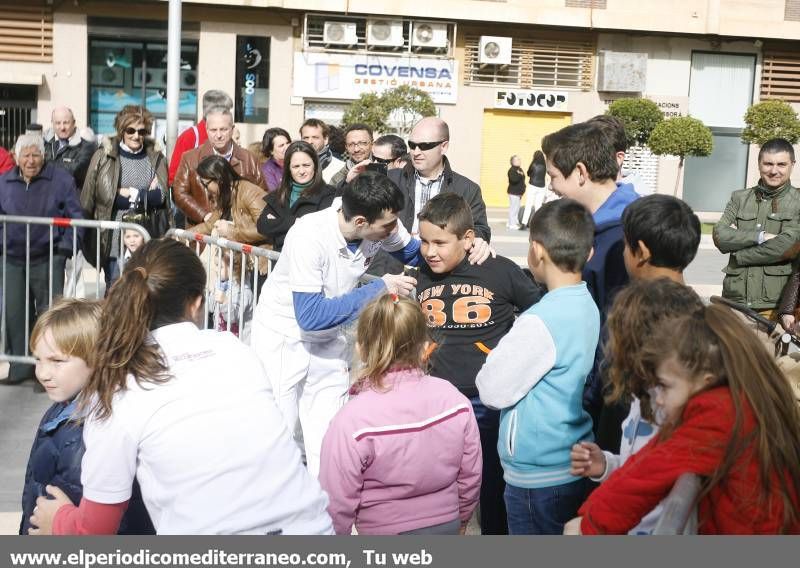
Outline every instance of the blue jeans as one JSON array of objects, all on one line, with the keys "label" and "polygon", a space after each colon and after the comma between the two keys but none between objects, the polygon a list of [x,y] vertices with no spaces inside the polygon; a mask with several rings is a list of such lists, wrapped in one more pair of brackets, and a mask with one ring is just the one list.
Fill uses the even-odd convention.
[{"label": "blue jeans", "polygon": [[576,516],[578,510],[588,494],[589,484],[585,478],[568,484],[536,489],[525,489],[506,484],[504,496],[508,518],[509,534],[514,535],[559,535],[563,533],[564,524]]},{"label": "blue jeans", "polygon": [[500,412],[486,408],[481,402],[478,396],[470,398],[479,429],[482,451],[482,481],[480,491],[480,516],[481,534],[488,535],[507,535],[506,512],[504,504],[504,495],[505,483],[503,477],[503,472],[497,448],[499,433]]}]

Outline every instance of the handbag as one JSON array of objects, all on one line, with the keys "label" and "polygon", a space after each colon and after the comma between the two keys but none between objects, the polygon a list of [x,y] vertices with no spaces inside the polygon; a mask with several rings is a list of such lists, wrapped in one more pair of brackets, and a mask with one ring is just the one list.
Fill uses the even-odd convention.
[{"label": "handbag", "polygon": [[123,222],[135,223],[146,229],[151,239],[162,238],[171,228],[175,227],[172,212],[170,191],[166,192],[164,203],[158,208],[152,209],[148,208],[147,198],[148,192],[144,191],[144,204],[139,204],[134,208],[128,210],[122,217]]}]

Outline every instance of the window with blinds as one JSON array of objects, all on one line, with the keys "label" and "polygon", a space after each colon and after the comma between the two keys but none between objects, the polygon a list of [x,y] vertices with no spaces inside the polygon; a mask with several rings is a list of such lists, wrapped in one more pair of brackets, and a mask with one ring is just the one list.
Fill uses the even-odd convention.
[{"label": "window with blinds", "polygon": [[0,60],[28,61],[33,62],[51,62],[53,51],[53,23],[52,8],[46,7],[22,7],[18,5],[0,4]]},{"label": "window with blinds", "polygon": [[511,63],[507,65],[481,65],[479,61],[479,35],[466,35],[465,40],[465,82],[475,84],[506,85],[521,88],[552,88],[582,90],[587,91],[592,89],[594,67],[595,43],[593,37],[583,40],[513,39]]},{"label": "window with blinds", "polygon": [[779,47],[771,48],[767,46],[764,50],[763,55],[762,72],[760,86],[760,100],[781,99],[791,102],[800,102],[800,50],[791,50],[786,47]]}]

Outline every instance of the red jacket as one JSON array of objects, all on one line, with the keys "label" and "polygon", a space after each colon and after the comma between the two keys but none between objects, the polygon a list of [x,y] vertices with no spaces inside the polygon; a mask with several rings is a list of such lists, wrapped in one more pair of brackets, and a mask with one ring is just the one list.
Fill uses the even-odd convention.
[{"label": "red jacket", "polygon": [[0,148],[0,175],[14,168],[15,164],[14,158],[12,156],[8,151],[1,147]]},{"label": "red jacket", "polygon": [[[718,387],[692,397],[685,409],[682,423],[667,440],[659,441],[657,437],[635,454],[591,495],[578,512],[582,517],[581,530],[583,534],[625,534],[632,528],[667,495],[680,475],[687,472],[709,477],[720,464],[730,438],[735,416],[730,390],[726,387]],[[699,504],[698,517],[700,534],[777,534],[781,530],[783,510],[781,498],[775,493],[770,495],[768,505],[759,502],[761,486],[758,462],[751,445],[735,463],[724,481],[716,486]],[[745,414],[741,432],[744,437],[755,428],[755,421],[751,407],[745,402]],[[793,534],[800,534],[800,523],[788,530]],[[778,476],[774,473],[770,485],[778,488]]]},{"label": "red jacket", "polygon": [[208,138],[205,119],[202,119],[196,126],[197,136],[194,127],[189,127],[180,134],[176,140],[172,156],[169,162],[168,175],[168,182],[171,187],[175,178],[180,162],[181,156],[188,151],[196,148],[203,144]]}]

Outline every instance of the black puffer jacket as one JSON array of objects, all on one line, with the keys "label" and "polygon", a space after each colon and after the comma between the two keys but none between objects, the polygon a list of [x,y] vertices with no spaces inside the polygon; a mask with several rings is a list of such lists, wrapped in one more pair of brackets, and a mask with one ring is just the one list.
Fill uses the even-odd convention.
[{"label": "black puffer jacket", "polygon": [[45,160],[67,170],[75,179],[78,190],[82,188],[91,159],[97,147],[92,130],[81,131],[77,131],[69,139],[67,145],[59,149],[59,140],[50,132],[50,138],[45,141]]},{"label": "black puffer jacket", "polygon": [[[18,534],[26,535],[31,527],[30,519],[38,497],[47,495],[45,489],[46,485],[53,485],[63,490],[73,503],[77,505],[82,498],[81,471],[81,463],[85,448],[83,441],[83,425],[73,419],[76,406],[74,401],[70,403],[57,403],[52,405],[44,415],[38,428],[27,465],[22,498],[22,517]],[[129,504],[120,526],[119,534],[156,534],[143,503],[138,485],[135,483]]]}]

